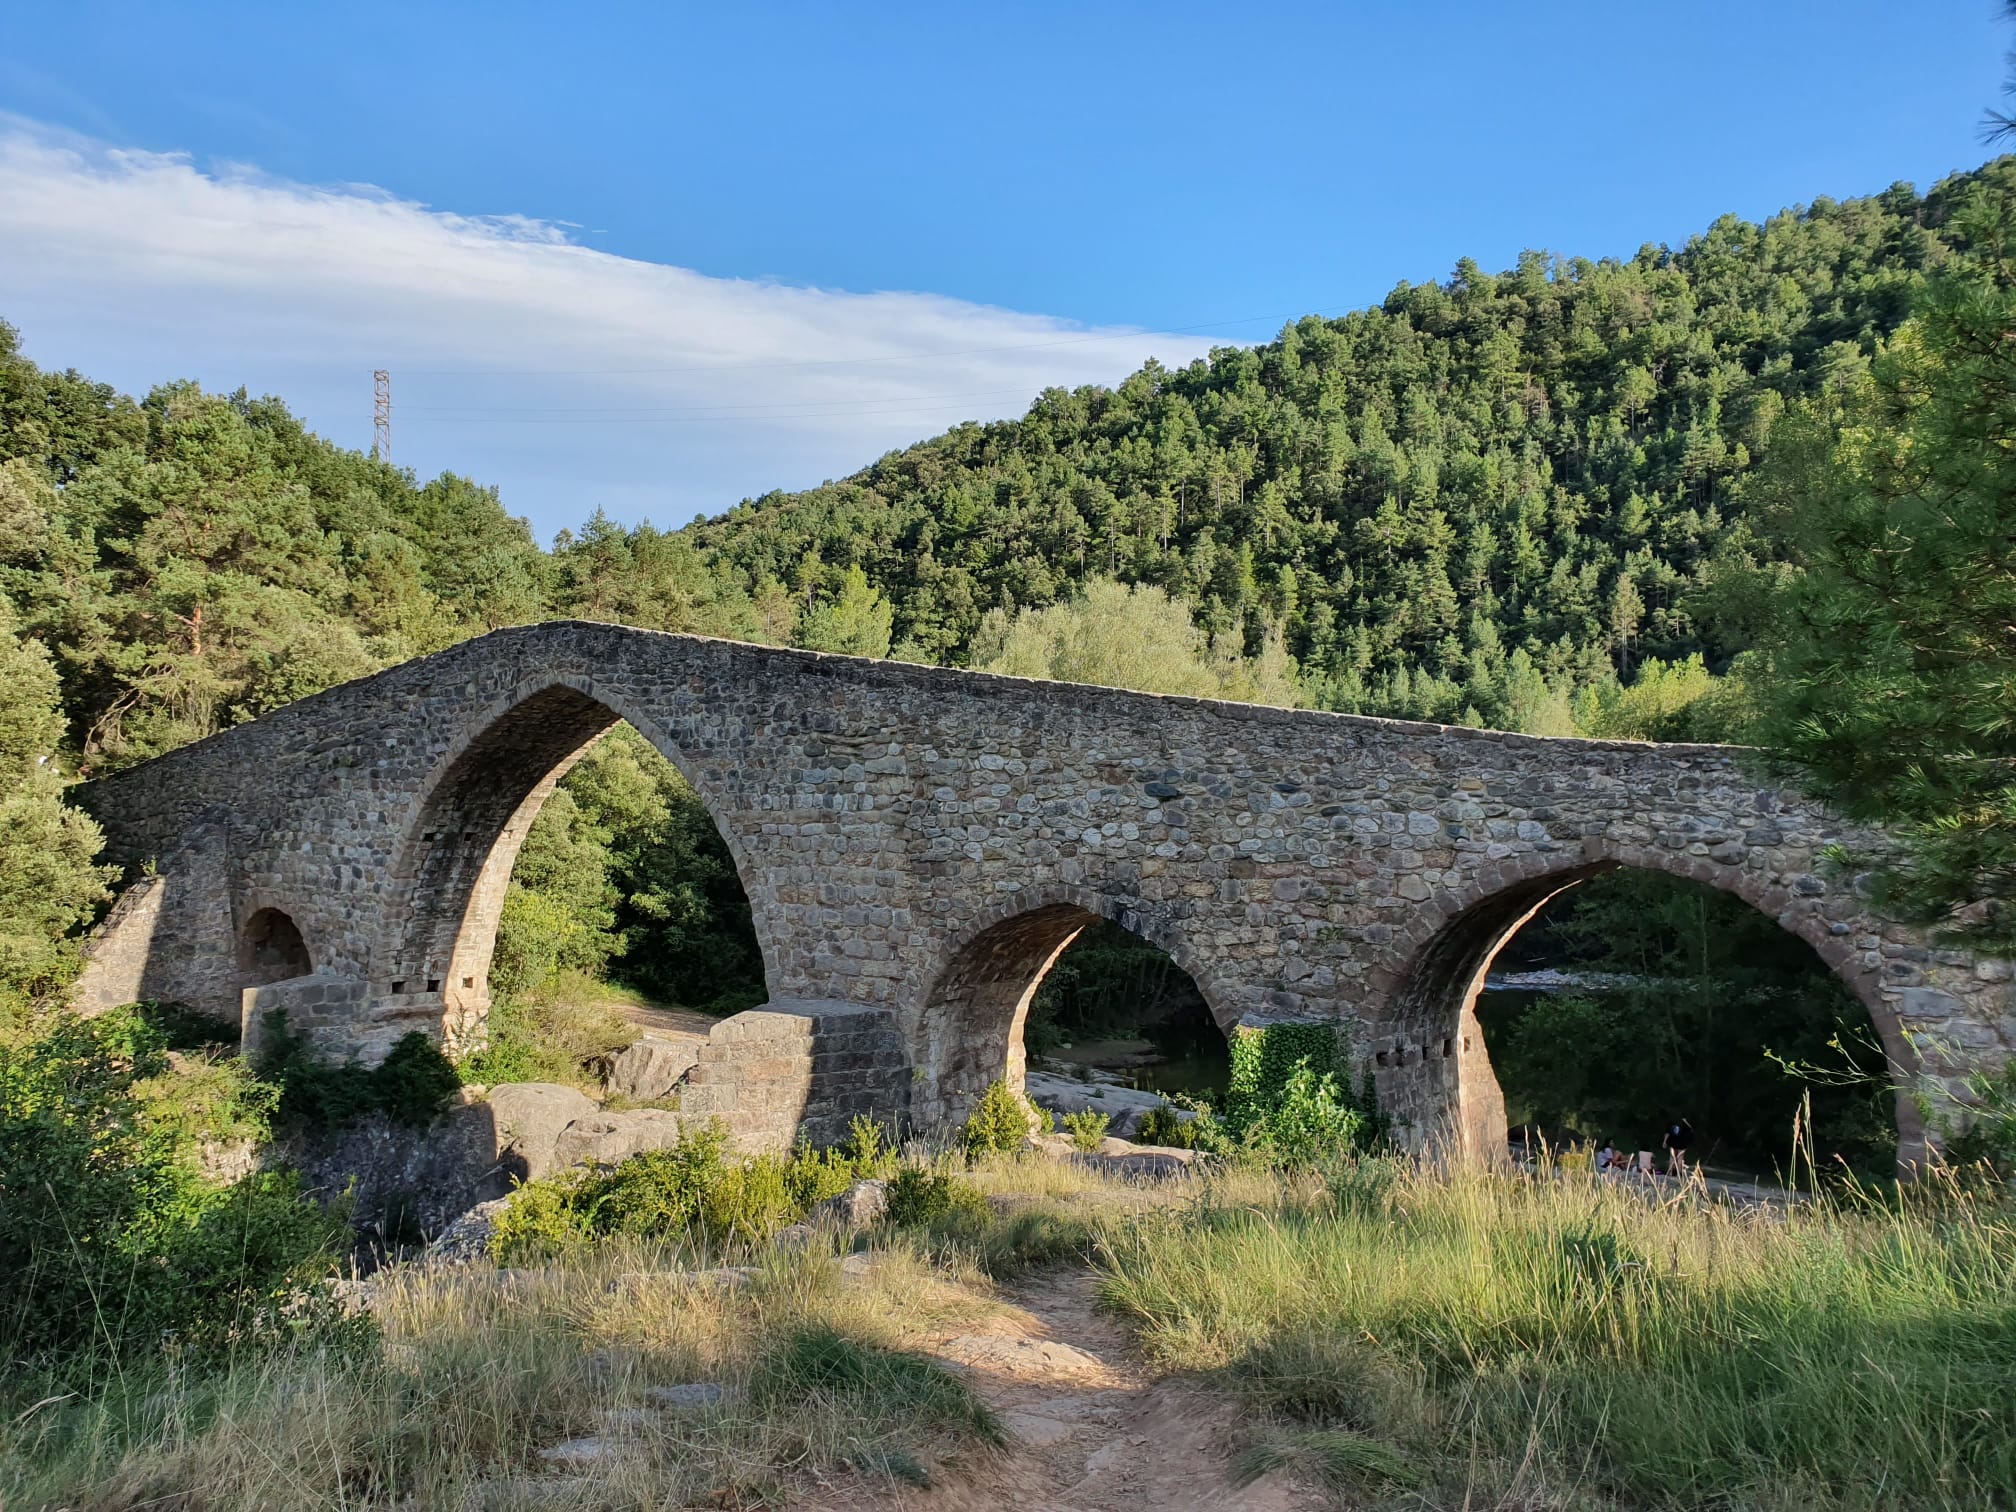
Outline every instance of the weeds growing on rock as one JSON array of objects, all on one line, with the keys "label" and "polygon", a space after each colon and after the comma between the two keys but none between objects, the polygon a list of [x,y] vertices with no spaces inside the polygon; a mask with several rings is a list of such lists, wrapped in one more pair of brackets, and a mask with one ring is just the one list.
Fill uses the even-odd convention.
[{"label": "weeds growing on rock", "polygon": [[1083,1153],[1096,1153],[1103,1143],[1110,1125],[1110,1116],[1090,1109],[1084,1109],[1064,1115],[1063,1123],[1076,1149]]}]

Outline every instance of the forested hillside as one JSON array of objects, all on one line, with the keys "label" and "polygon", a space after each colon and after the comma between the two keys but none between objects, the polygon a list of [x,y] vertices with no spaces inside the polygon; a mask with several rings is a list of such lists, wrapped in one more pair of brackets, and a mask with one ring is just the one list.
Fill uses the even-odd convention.
[{"label": "forested hillside", "polygon": [[1720,622],[1703,588],[1720,563],[1775,555],[1747,519],[1748,488],[1787,406],[1863,372],[1876,343],[1904,318],[1916,280],[1948,255],[1949,219],[1974,179],[2012,180],[2006,159],[1919,196],[1909,189],[1777,215],[1760,227],[1728,216],[1677,251],[1648,246],[1626,263],[1525,255],[1514,270],[1492,276],[1466,260],[1446,284],[1401,285],[1377,308],[1297,322],[1266,346],[1223,349],[1179,372],[1150,365],[1113,390],[1046,391],[1021,421],[961,427],[822,489],[766,497],[692,528],[694,540],[747,578],[816,583],[818,564],[859,563],[894,602],[896,640],[934,659],[959,661],[988,607],[1049,603],[1094,573],[1151,582],[1192,603],[1209,630],[1241,629],[1255,647],[1269,621],[1282,622],[1312,703],[1521,727],[1540,711],[1535,671],[1562,686],[1630,678],[1644,659],[1702,655],[1716,668],[1745,647],[1745,626]]}]

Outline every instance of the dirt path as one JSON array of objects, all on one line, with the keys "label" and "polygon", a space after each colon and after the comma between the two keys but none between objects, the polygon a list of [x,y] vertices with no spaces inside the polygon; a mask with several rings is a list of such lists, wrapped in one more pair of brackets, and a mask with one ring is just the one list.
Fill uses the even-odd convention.
[{"label": "dirt path", "polygon": [[1301,1512],[1327,1505],[1322,1497],[1272,1475],[1236,1489],[1230,1479],[1232,1405],[1188,1383],[1155,1380],[1142,1365],[1122,1329],[1096,1309],[1092,1273],[1081,1270],[1047,1275],[1009,1293],[1002,1308],[973,1331],[946,1336],[931,1351],[963,1373],[1000,1415],[1011,1441],[1001,1454],[943,1474],[934,1487],[851,1504],[902,1507],[908,1512],[960,1512],[1012,1508],[1020,1512],[1143,1512],[1147,1509],[1210,1509],[1214,1512]]}]

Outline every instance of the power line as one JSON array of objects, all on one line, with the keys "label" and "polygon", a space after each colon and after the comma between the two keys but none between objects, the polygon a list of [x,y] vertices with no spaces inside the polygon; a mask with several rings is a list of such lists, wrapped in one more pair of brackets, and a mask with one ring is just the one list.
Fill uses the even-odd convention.
[{"label": "power line", "polygon": [[915,362],[1116,341],[1135,341],[1169,335],[1186,334],[1266,321],[1298,319],[1321,311],[1303,310],[1299,315],[1248,317],[1183,326],[1135,330],[975,349],[897,353],[873,357],[803,361],[711,364],[656,368],[546,369],[457,369],[447,370],[401,369],[411,376],[514,377],[633,376],[705,372],[840,367],[893,362]]},{"label": "power line", "polygon": [[847,407],[973,400],[1027,394],[1026,385],[1011,388],[950,394],[904,395],[882,395],[869,398],[808,400],[782,404],[777,402],[711,406],[694,409],[666,409],[656,406],[583,406],[579,407],[459,405],[409,406],[402,413],[435,418],[568,414],[617,417],[634,416],[644,417],[724,415],[753,410],[832,409]]}]

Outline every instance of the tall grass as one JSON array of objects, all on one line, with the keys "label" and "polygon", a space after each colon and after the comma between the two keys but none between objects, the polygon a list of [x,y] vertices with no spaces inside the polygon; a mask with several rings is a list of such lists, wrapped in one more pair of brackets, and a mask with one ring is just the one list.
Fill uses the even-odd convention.
[{"label": "tall grass", "polygon": [[[999,1439],[992,1417],[962,1382],[910,1347],[951,1309],[973,1305],[935,1271],[892,1253],[868,1277],[844,1279],[834,1252],[766,1253],[742,1285],[705,1285],[663,1269],[657,1249],[620,1239],[547,1271],[390,1272],[377,1306],[383,1340],[372,1350],[285,1352],[194,1375],[162,1362],[135,1369],[97,1397],[38,1401],[31,1382],[9,1382],[0,1399],[0,1508],[172,1508],[243,1512],[272,1508],[753,1506],[777,1504],[795,1479],[841,1467],[888,1490]],[[719,1404],[674,1412],[653,1406],[648,1388],[697,1382],[724,1387]],[[552,1465],[539,1451],[593,1434],[609,1452],[580,1464]]]},{"label": "tall grass", "polygon": [[1342,1168],[1327,1187],[1283,1188],[1271,1202],[1221,1201],[1135,1225],[1106,1251],[1104,1297],[1133,1323],[1160,1365],[1212,1373],[1259,1411],[1256,1467],[1317,1456],[1316,1473],[1366,1463],[1386,1489],[1415,1479],[1452,1503],[1566,1498],[1637,1507],[1875,1508],[2008,1506],[2016,1478],[2016,1233],[2008,1207],[1949,1188],[1891,1202],[1838,1198],[1771,1213],[1745,1212],[1690,1196],[1663,1204],[1599,1181],[1429,1174],[1373,1162]]}]

